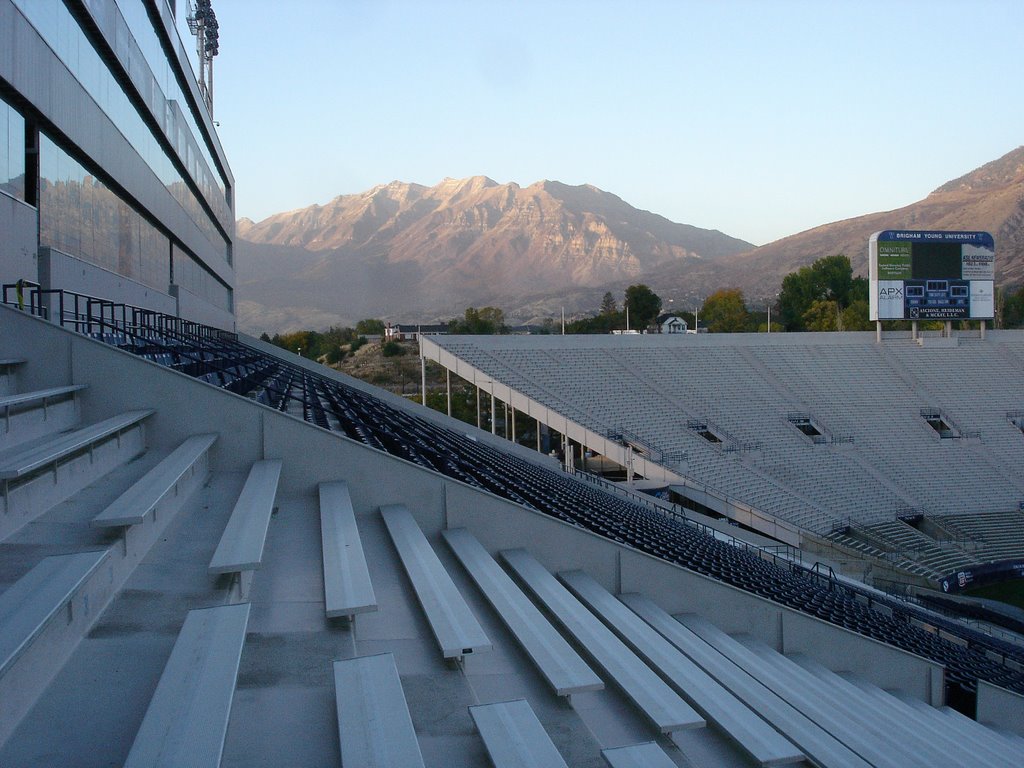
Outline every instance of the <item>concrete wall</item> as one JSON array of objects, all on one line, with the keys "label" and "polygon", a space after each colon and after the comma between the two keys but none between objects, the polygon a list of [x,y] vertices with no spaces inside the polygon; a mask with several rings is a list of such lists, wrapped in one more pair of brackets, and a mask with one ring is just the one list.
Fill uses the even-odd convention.
[{"label": "concrete wall", "polygon": [[25,279],[33,282],[38,281],[37,246],[38,213],[35,208],[0,192],[0,284],[13,283],[20,279]]},{"label": "concrete wall", "polygon": [[978,681],[976,717],[977,721],[985,725],[1014,733],[1020,736],[1024,736],[1024,696],[1015,693],[983,681]]},{"label": "concrete wall", "polygon": [[176,301],[176,306],[174,311],[170,313],[196,322],[234,332],[235,328],[235,318],[233,314],[211,304],[179,285],[170,285],[170,294]]}]

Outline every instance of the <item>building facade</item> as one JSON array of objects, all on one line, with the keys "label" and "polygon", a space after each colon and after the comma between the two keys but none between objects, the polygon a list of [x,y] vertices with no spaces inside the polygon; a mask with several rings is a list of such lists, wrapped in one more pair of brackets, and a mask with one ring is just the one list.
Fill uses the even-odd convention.
[{"label": "building facade", "polygon": [[0,281],[7,285],[19,279],[153,309],[223,328],[234,330],[234,180],[186,52],[188,43],[178,36],[175,16],[189,10],[173,0],[0,0]]}]

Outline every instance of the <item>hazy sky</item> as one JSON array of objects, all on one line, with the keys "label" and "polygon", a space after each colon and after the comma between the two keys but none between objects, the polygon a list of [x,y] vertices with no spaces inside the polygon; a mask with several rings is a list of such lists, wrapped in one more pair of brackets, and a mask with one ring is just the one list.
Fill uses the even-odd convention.
[{"label": "hazy sky", "polygon": [[827,222],[913,203],[941,184],[1024,144],[1024,105],[1018,80],[1024,68],[1024,0],[861,0],[547,1],[213,0],[221,31],[220,55],[215,59],[215,118],[236,179],[237,214],[256,220],[396,180],[432,185],[448,177],[479,175],[524,185],[543,179],[594,185],[674,221],[711,228],[760,244]]}]

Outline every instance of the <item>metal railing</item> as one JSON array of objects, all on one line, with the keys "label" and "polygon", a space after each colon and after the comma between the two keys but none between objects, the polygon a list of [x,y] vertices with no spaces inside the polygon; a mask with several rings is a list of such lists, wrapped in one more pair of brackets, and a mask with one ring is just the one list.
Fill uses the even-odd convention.
[{"label": "metal railing", "polygon": [[44,289],[37,283],[21,281],[2,286],[4,304],[17,307],[34,315],[84,334],[94,334],[109,331],[139,336],[150,333],[193,340],[226,340],[237,341],[238,334],[154,310],[64,289]]},{"label": "metal railing", "polygon": [[784,544],[774,545],[756,545],[693,519],[687,515],[684,507],[646,494],[635,492],[591,473],[575,470],[576,477],[654,511],[664,514],[718,540],[743,550],[753,552],[763,559],[769,560],[775,564],[788,568],[794,563],[802,563],[802,554],[799,548]]}]

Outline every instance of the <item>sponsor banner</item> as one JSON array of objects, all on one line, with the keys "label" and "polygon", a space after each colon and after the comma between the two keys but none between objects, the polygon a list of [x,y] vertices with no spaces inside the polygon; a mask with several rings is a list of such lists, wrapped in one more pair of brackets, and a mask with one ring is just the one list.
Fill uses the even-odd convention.
[{"label": "sponsor banner", "polygon": [[961,257],[962,261],[961,276],[964,280],[994,281],[994,249],[965,244],[961,248]]},{"label": "sponsor banner", "polygon": [[994,250],[994,241],[991,234],[983,231],[932,231],[910,230],[885,230],[874,235],[879,242],[894,241],[903,241],[932,243],[933,242],[954,242],[971,244],[989,248]]},{"label": "sponsor banner", "polygon": [[912,245],[908,242],[886,242],[878,244],[878,281],[906,280],[912,278]]},{"label": "sponsor banner", "polygon": [[884,281],[880,280],[875,295],[877,299],[877,319],[903,319],[905,315],[905,305],[904,284],[902,280],[890,280]]},{"label": "sponsor banner", "polygon": [[942,579],[940,584],[943,591],[949,593],[956,593],[989,584],[1018,579],[1024,579],[1024,561],[1014,560],[1010,560],[981,565],[971,569],[965,569],[949,575]]},{"label": "sponsor banner", "polygon": [[988,319],[994,318],[994,282],[990,280],[971,280],[970,285],[970,302],[971,318]]}]

